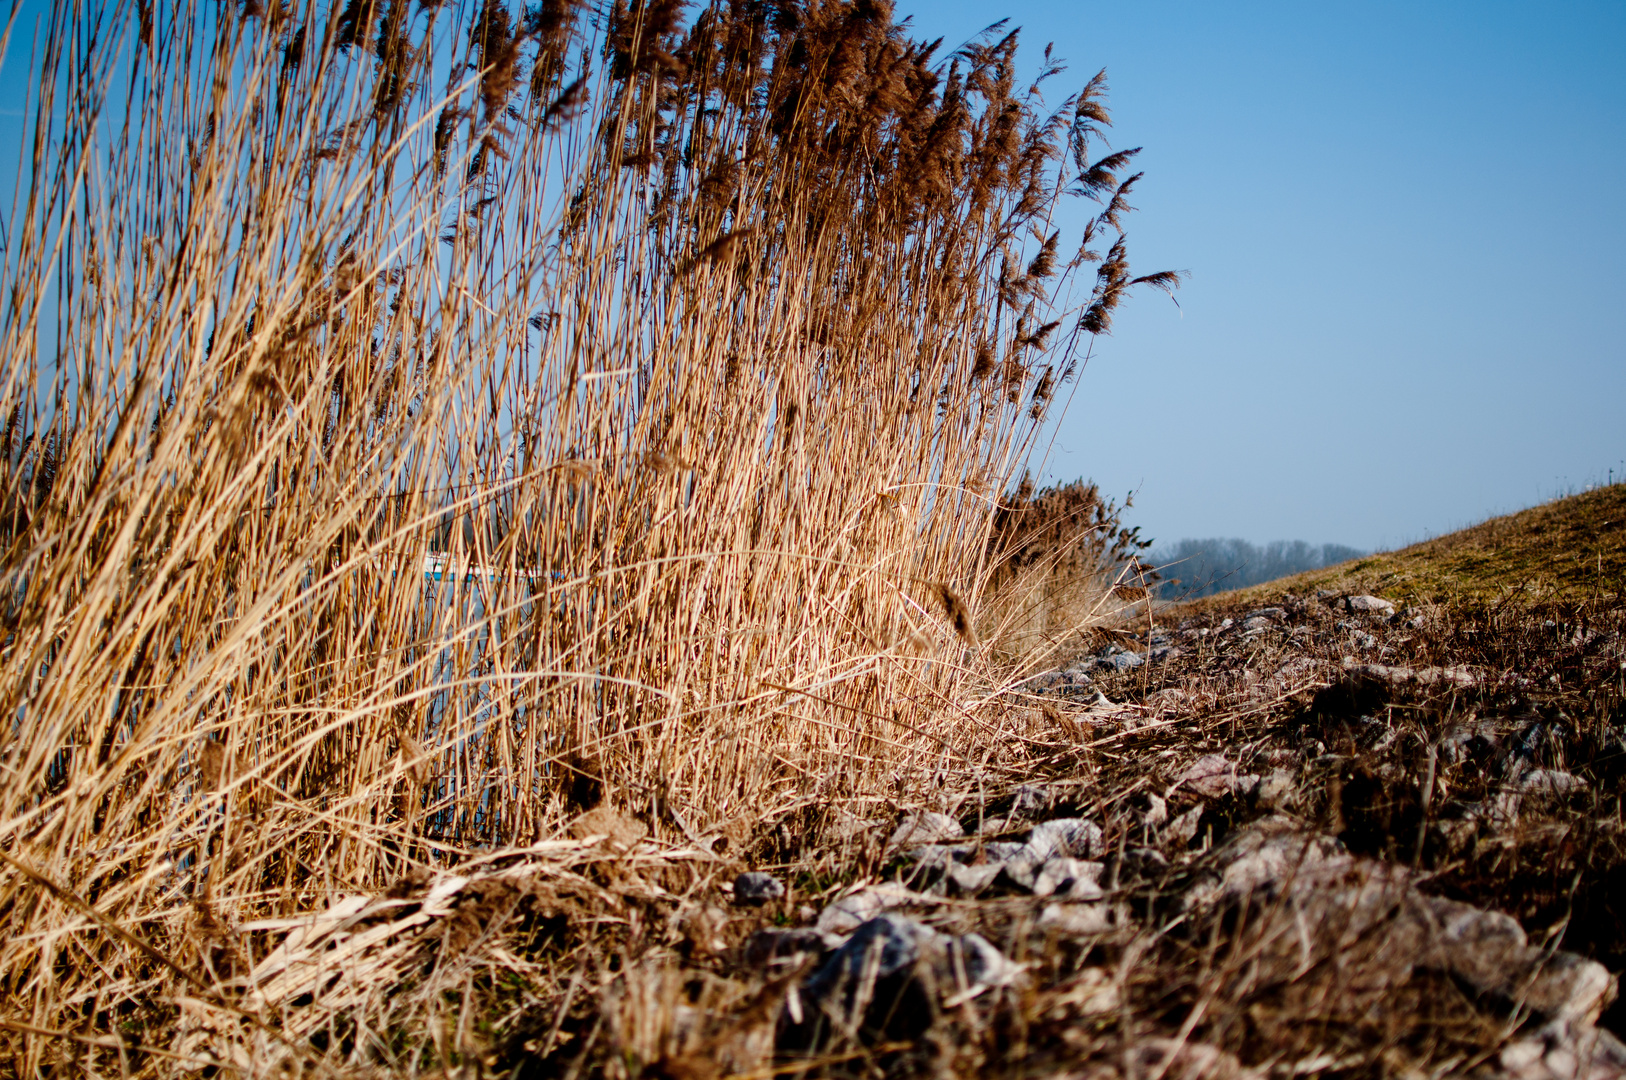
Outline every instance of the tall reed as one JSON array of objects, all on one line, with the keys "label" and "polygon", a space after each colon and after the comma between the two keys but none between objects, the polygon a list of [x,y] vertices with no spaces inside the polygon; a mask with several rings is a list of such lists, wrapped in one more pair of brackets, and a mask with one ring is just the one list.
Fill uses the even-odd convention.
[{"label": "tall reed", "polygon": [[[1132,285],[1172,288],[1174,275],[1131,276],[1122,233],[1132,153],[1103,150],[1104,78],[1052,107],[1043,94],[1060,65],[1019,87],[1015,35],[999,24],[952,53],[911,39],[884,2],[534,4],[281,0],[187,6],[60,4],[37,36],[42,75],[3,255],[4,603],[0,734],[0,1012],[47,1029],[232,976],[196,928],[293,913],[484,847],[541,840],[600,799],[692,841],[883,785],[906,795],[998,723],[979,703],[999,675],[969,616],[988,584],[990,516],[1077,359]],[[1067,249],[1052,218],[1069,192],[1099,205]]]}]

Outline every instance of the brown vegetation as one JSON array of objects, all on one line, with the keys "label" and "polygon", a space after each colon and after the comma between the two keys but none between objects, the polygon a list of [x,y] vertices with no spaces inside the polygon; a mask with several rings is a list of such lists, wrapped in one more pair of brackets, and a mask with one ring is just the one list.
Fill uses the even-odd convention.
[{"label": "brown vegetation", "polygon": [[1423,602],[1449,602],[1510,600],[1522,604],[1622,596],[1626,583],[1620,574],[1626,565],[1626,485],[1612,484],[1556,500],[1416,544],[1242,590],[1221,602],[1226,605],[1267,602],[1284,593],[1331,589],[1346,592],[1374,592],[1400,600]]},{"label": "brown vegetation", "polygon": [[[706,898],[742,854],[786,860],[846,815],[937,798],[952,780],[994,767],[1025,737],[991,692],[1013,677],[978,611],[1002,562],[991,515],[1059,386],[1132,286],[1173,287],[1173,274],[1131,275],[1122,231],[1133,151],[1104,151],[1104,79],[1051,106],[1041,84],[1016,85],[1016,34],[997,27],[948,56],[908,37],[882,2],[538,4],[528,8],[353,0],[341,4],[57,5],[41,39],[43,72],[4,270],[8,303],[0,329],[5,599],[0,681],[0,1052],[20,1074],[160,1075],[195,1069],[446,1073],[524,1057],[588,1069],[665,1059],[682,1010],[728,1011],[750,995],[677,963],[718,949]],[[1101,203],[1074,255],[1050,221],[1068,191]],[[315,973],[272,984],[297,954]]]}]

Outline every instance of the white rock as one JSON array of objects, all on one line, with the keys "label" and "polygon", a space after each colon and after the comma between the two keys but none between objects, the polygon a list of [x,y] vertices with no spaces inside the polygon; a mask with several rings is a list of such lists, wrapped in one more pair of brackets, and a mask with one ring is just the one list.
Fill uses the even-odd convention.
[{"label": "white rock", "polygon": [[1041,862],[1056,854],[1060,854],[1083,858],[1099,853],[1103,845],[1103,834],[1099,825],[1084,819],[1072,818],[1060,818],[1038,824],[1031,830],[1026,846],[1030,856]]},{"label": "white rock", "polygon": [[1109,905],[1105,903],[1052,903],[1043,908],[1037,926],[1046,931],[1067,937],[1080,937],[1104,933],[1112,930],[1112,920]]},{"label": "white rock", "polygon": [[1005,864],[997,861],[979,864],[952,864],[948,867],[945,875],[961,895],[976,895],[988,887],[1000,873]]},{"label": "white rock", "polygon": [[905,816],[900,822],[887,843],[887,849],[895,851],[905,847],[939,843],[964,838],[964,831],[958,821],[944,814],[933,812],[924,812]]},{"label": "white rock", "polygon": [[1563,1021],[1555,1021],[1545,1025],[1528,1036],[1509,1042],[1501,1052],[1499,1062],[1508,1080],[1617,1080],[1626,1075],[1626,1045],[1611,1033],[1591,1026]]},{"label": "white rock", "polygon": [[829,905],[819,915],[814,928],[823,933],[846,934],[888,910],[911,903],[922,902],[926,899],[906,889],[890,886],[872,886],[841,898]]},{"label": "white rock", "polygon": [[1391,616],[1395,613],[1396,607],[1391,601],[1371,595],[1351,596],[1346,601],[1347,608],[1351,613]]},{"label": "white rock", "polygon": [[957,984],[962,973],[968,986],[959,987],[960,993],[955,996],[962,1001],[983,989],[1012,985],[1020,979],[1024,967],[1010,961],[994,946],[979,934],[969,933],[951,941],[949,950],[950,972]]},{"label": "white rock", "polygon": [[1173,819],[1162,831],[1162,838],[1165,844],[1177,847],[1186,847],[1195,837],[1205,805],[1200,804]]},{"label": "white rock", "polygon": [[1018,786],[1014,791],[1012,798],[1012,817],[1026,817],[1030,820],[1035,816],[1041,814],[1050,807],[1052,799],[1048,789],[1039,785],[1026,784]]},{"label": "white rock", "polygon": [[1203,798],[1217,798],[1231,791],[1235,780],[1235,765],[1220,754],[1208,754],[1200,757],[1185,770],[1176,781],[1175,787],[1183,786]]},{"label": "white rock", "polygon": [[1344,666],[1348,674],[1396,684],[1412,683],[1427,686],[1471,688],[1479,683],[1479,677],[1464,667],[1440,667],[1414,668],[1376,664],[1358,664],[1351,658],[1346,658]]},{"label": "white rock", "polygon": [[1277,768],[1260,780],[1256,794],[1257,805],[1265,809],[1285,809],[1291,799],[1294,789],[1294,774],[1289,770]]},{"label": "white rock", "polygon": [[1525,794],[1552,797],[1561,797],[1583,789],[1587,786],[1585,780],[1563,771],[1536,768],[1528,770],[1520,777],[1517,786]]},{"label": "white rock", "polygon": [[1105,866],[1099,862],[1085,861],[1063,856],[1057,856],[1045,861],[1036,874],[1032,890],[1035,895],[1043,897],[1056,896],[1074,900],[1098,900],[1106,895],[1099,882]]}]

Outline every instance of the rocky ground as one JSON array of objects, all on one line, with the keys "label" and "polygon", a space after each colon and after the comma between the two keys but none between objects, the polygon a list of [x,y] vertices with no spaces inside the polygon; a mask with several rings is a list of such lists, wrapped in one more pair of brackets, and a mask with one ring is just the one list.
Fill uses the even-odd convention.
[{"label": "rocky ground", "polygon": [[[846,827],[880,849],[877,872],[810,903],[772,874],[747,873],[731,889],[739,944],[722,952],[721,971],[762,981],[770,1000],[778,1065],[877,1075],[916,1072],[1175,1077],[1371,1075],[1562,1078],[1626,1076],[1615,973],[1626,963],[1626,857],[1620,804],[1626,755],[1620,704],[1626,657],[1619,612],[1585,605],[1410,609],[1368,594],[1321,593],[1245,610],[1225,609],[1103,633],[1093,654],[1027,682],[1020,703],[1079,735],[1003,799]],[[718,1028],[652,1066],[670,1076],[726,1074],[736,1029]]]},{"label": "rocky ground", "polygon": [[[1451,604],[1381,594],[1382,577],[1352,588],[1249,593],[1136,616],[1080,642],[1073,661],[1006,688],[1000,708],[1028,725],[1021,766],[973,784],[947,784],[928,806],[901,796],[821,806],[747,834],[677,849],[652,842],[643,823],[604,806],[582,815],[569,837],[480,857],[450,872],[347,901],[315,919],[256,928],[282,937],[247,978],[256,1015],[280,1017],[277,1040],[255,1034],[237,1012],[184,1002],[173,1054],[245,1069],[306,1044],[327,1060],[375,1061],[386,1075],[667,1077],[676,1080],[794,1075],[1092,1077],[1127,1080],[1347,1077],[1609,1080],[1626,1076],[1626,1012],[1616,988],[1626,957],[1626,611],[1617,588],[1535,596],[1515,589]],[[357,1003],[408,994],[447,1001],[445,1030],[402,1034],[356,1027]]]}]

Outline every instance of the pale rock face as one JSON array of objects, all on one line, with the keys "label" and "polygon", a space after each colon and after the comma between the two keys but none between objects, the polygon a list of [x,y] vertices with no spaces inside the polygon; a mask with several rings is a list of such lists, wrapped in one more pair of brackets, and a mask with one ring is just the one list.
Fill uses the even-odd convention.
[{"label": "pale rock face", "polygon": [[1396,608],[1392,602],[1385,599],[1369,595],[1349,597],[1345,602],[1347,610],[1354,614],[1377,615],[1387,617],[1395,614]]},{"label": "pale rock face", "polygon": [[1586,787],[1586,782],[1570,773],[1564,771],[1535,768],[1526,771],[1520,776],[1517,787],[1526,795],[1552,798],[1563,797]]},{"label": "pale rock face", "polygon": [[1178,848],[1186,846],[1195,838],[1202,814],[1205,808],[1203,804],[1199,804],[1172,819],[1162,830],[1161,837],[1164,844]]},{"label": "pale rock face", "polygon": [[888,849],[894,851],[913,846],[958,840],[964,837],[963,829],[958,821],[944,814],[933,812],[923,812],[905,816],[900,822],[887,843]]}]

